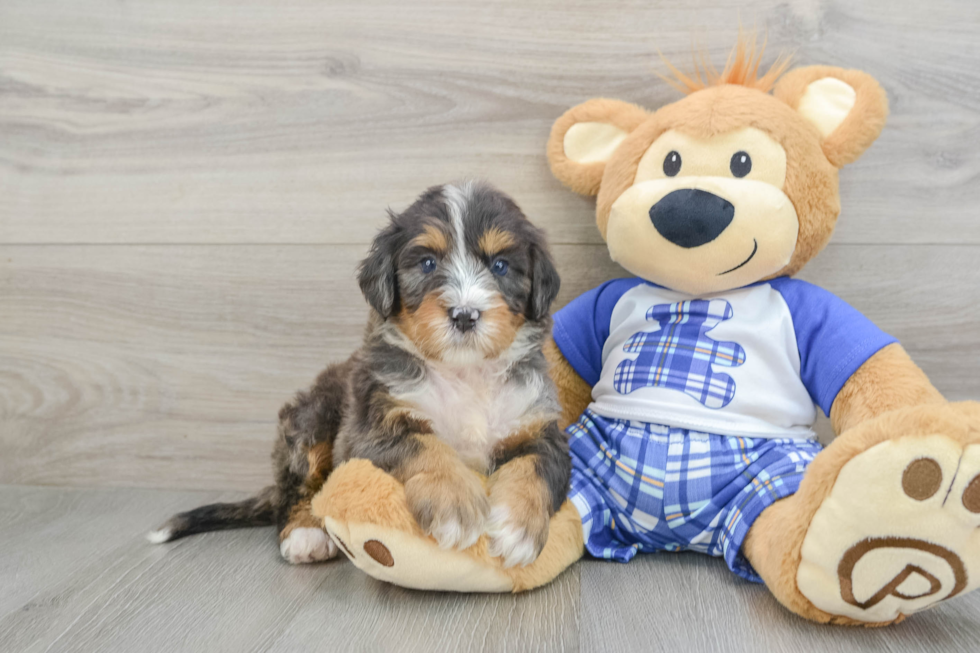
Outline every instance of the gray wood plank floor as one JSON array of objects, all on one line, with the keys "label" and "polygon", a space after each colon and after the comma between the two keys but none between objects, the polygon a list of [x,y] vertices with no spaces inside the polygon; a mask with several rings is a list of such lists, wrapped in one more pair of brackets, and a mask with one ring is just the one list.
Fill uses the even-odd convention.
[{"label": "gray wood plank floor", "polygon": [[345,357],[357,344],[366,313],[352,274],[387,206],[400,209],[428,185],[468,176],[488,178],[509,192],[550,236],[564,281],[557,306],[622,271],[610,262],[593,225],[593,203],[565,191],[550,175],[542,152],[551,123],[564,109],[593,95],[616,97],[654,107],[677,97],[657,76],[659,49],[683,68],[693,47],[703,46],[719,64],[734,41],[738,22],[767,31],[770,55],[792,50],[799,64],[822,63],[866,69],[881,81],[893,102],[889,126],[868,154],[841,174],[843,211],[833,243],[801,276],[841,295],[897,337],[949,398],[980,398],[980,65],[980,4],[972,0],[895,1],[887,0],[696,0],[411,0],[126,0],[0,1],[0,485],[0,611],[0,651],[584,650],[975,651],[980,647],[980,597],[971,595],[884,630],[823,629],[782,611],[763,588],[739,581],[719,561],[693,555],[647,556],[625,566],[585,560],[545,589],[520,597],[413,593],[373,582],[342,561],[297,569],[280,562],[270,529],[211,534],[156,548],[141,535],[172,511],[252,491],[269,481],[268,458],[278,406],[330,361]]},{"label": "gray wood plank floor", "polygon": [[404,590],[369,579],[344,559],[308,566],[288,566],[279,557],[272,528],[212,533],[155,547],[142,538],[163,513],[213,500],[235,498],[236,494],[155,490],[91,489],[0,486],[0,642],[0,650],[9,651],[335,651],[632,651],[976,651],[980,594],[974,593],[887,629],[832,628],[807,623],[782,609],[763,588],[732,576],[722,561],[695,554],[642,555],[628,565],[584,559],[545,588],[523,595],[462,595]]}]

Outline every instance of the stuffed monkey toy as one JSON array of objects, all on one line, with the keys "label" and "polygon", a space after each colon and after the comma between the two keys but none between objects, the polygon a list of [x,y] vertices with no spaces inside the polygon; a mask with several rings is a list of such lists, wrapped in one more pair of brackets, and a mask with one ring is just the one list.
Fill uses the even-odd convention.
[{"label": "stuffed monkey toy", "polygon": [[[722,557],[734,574],[765,585],[791,612],[821,623],[883,625],[980,586],[980,404],[947,402],[895,340],[833,294],[792,277],[828,243],[839,213],[838,170],[857,159],[878,137],[888,115],[886,94],[872,77],[859,71],[812,65],[785,73],[781,63],[762,76],[752,48],[740,43],[722,74],[704,70],[693,79],[674,71],[685,98],[652,112],[626,102],[594,98],[570,109],[554,125],[546,151],[554,175],[574,192],[596,196],[596,222],[612,258],[633,276],[611,281],[577,298],[555,315],[554,338],[547,351],[568,427],[573,468],[569,499],[552,520],[548,542],[535,563],[509,569],[488,555],[486,537],[466,551],[445,551],[423,535],[407,510],[402,485],[365,461],[351,461],[332,473],[313,509],[355,565],[377,578],[408,587],[465,591],[521,591],[547,583],[584,553],[625,563],[640,552],[692,550]],[[817,444],[812,428],[818,408],[828,414],[837,437],[826,449]]]}]

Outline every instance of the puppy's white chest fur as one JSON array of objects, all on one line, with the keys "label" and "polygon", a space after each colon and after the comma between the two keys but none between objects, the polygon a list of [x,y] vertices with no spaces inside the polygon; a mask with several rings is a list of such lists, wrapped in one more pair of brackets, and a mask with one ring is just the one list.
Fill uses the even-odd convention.
[{"label": "puppy's white chest fur", "polygon": [[429,363],[426,378],[416,389],[395,396],[412,405],[422,417],[430,421],[437,436],[455,449],[462,460],[471,467],[482,470],[488,466],[490,454],[495,444],[519,429],[523,420],[539,396],[540,388],[507,380],[506,367],[501,363],[489,363],[461,366],[451,366]]}]

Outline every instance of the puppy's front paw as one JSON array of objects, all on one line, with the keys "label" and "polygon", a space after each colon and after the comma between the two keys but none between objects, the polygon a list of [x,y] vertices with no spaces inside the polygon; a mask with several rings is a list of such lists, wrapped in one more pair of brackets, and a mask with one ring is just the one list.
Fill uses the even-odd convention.
[{"label": "puppy's front paw", "polygon": [[442,548],[468,548],[478,540],[484,529],[489,503],[479,478],[466,468],[453,472],[424,472],[411,477],[405,484],[406,499],[410,510],[424,532],[433,536]]},{"label": "puppy's front paw", "polygon": [[503,558],[504,566],[527,565],[535,560],[545,545],[548,535],[550,519],[550,495],[544,483],[534,471],[534,465],[526,461],[515,461],[503,467],[491,481],[490,495],[492,508],[487,532],[490,537],[489,553],[493,556]]},{"label": "puppy's front paw", "polygon": [[490,537],[489,552],[491,556],[502,558],[506,568],[518,565],[528,565],[538,557],[547,539],[550,518],[547,512],[543,510],[513,512],[509,505],[497,504],[492,507],[487,533]]}]

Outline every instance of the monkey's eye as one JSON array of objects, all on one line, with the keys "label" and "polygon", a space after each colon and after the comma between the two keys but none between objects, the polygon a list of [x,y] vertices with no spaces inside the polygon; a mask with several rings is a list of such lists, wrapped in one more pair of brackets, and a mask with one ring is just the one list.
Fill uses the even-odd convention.
[{"label": "monkey's eye", "polygon": [[509,268],[509,264],[506,260],[498,259],[492,264],[491,269],[493,273],[499,276],[503,276],[507,274]]},{"label": "monkey's eye", "polygon": [[730,170],[734,177],[739,178],[744,177],[750,173],[752,168],[752,162],[748,153],[744,151],[738,151],[732,157],[730,163]]},{"label": "monkey's eye", "polygon": [[435,258],[431,257],[427,257],[422,259],[419,265],[423,274],[428,274],[432,272],[436,269],[437,265]]},{"label": "monkey's eye", "polygon": [[681,168],[682,162],[680,154],[676,151],[670,151],[664,160],[663,167],[664,174],[669,177],[673,177],[677,175]]}]

